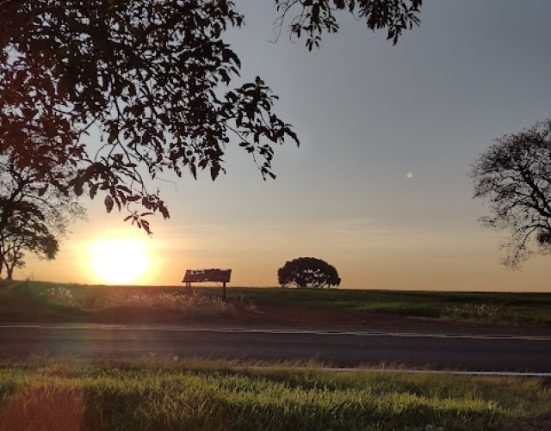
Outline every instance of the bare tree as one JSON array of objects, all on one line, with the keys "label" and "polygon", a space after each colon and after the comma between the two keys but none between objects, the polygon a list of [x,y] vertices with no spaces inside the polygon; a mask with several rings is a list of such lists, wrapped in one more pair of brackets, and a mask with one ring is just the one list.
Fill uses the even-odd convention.
[{"label": "bare tree", "polygon": [[519,133],[500,137],[489,149],[476,160],[471,173],[474,180],[475,198],[482,198],[489,202],[491,215],[481,218],[483,224],[495,229],[510,231],[509,239],[502,245],[508,250],[503,264],[517,269],[529,256],[535,253],[545,254],[551,252],[551,118]]}]

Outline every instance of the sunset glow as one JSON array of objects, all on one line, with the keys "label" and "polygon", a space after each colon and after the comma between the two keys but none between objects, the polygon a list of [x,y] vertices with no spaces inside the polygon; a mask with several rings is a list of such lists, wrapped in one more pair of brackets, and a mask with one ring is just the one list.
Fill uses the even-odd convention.
[{"label": "sunset glow", "polygon": [[151,264],[151,259],[149,255],[147,242],[145,240],[125,238],[113,238],[94,242],[90,247],[90,258],[89,263],[99,282],[110,284],[126,284],[138,282],[145,274]]},{"label": "sunset glow", "polygon": [[[377,33],[367,32],[364,24],[349,16],[340,23],[342,31],[328,33],[319,47],[309,52],[302,41],[289,41],[289,34],[274,39],[273,24],[278,12],[261,2],[239,2],[238,11],[247,17],[248,25],[232,29],[226,40],[242,60],[242,84],[259,75],[280,100],[274,101],[273,111],[294,128],[302,143],[298,149],[293,142],[273,146],[273,171],[278,178],[266,182],[236,136],[232,136],[220,156],[227,172],[211,182],[209,169],[199,169],[196,182],[186,167],[181,178],[168,166],[152,180],[145,165],[140,168],[151,194],[158,194],[170,211],[170,219],[149,215],[152,238],[125,219],[129,213],[115,205],[110,213],[105,210],[105,190],[100,189],[91,201],[85,188],[81,201],[89,216],[70,225],[55,260],[46,260],[27,252],[25,268],[15,268],[14,278],[88,284],[127,284],[181,286],[186,269],[232,268],[232,286],[278,286],[277,270],[287,261],[303,256],[320,257],[336,267],[342,280],[340,289],[365,289],[550,292],[550,256],[533,255],[520,270],[512,271],[502,264],[508,233],[487,228],[478,221],[490,213],[490,203],[473,198],[472,163],[501,136],[517,133],[551,116],[551,57],[549,53],[551,0],[529,0],[524,2],[449,0],[428,2],[421,14],[422,26],[406,33],[396,46],[386,40],[384,28]],[[92,126],[81,137],[91,158],[108,141],[104,127]],[[165,131],[185,125],[176,123],[166,128],[155,115],[142,128],[136,124],[135,136],[143,136],[147,125]],[[196,123],[200,133],[215,133]],[[172,148],[161,134],[162,148]],[[119,92],[135,102],[126,88]],[[107,50],[95,54],[108,58]],[[39,44],[40,49],[50,50],[46,44]],[[87,35],[79,43],[89,44]],[[139,212],[139,200],[132,203]]]}]

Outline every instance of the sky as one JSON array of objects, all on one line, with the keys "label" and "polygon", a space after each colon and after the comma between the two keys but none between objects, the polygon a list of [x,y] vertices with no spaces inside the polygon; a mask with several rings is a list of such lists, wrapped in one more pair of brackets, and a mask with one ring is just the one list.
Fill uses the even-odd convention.
[{"label": "sky", "polygon": [[343,14],[340,33],[324,37],[321,48],[309,53],[302,42],[293,42],[284,34],[276,42],[272,24],[277,16],[271,0],[236,0],[236,4],[246,18],[246,27],[227,36],[242,60],[244,80],[260,75],[280,97],[277,108],[280,115],[294,126],[302,141],[299,149],[291,143],[277,149],[274,164],[277,180],[264,182],[247,154],[235,146],[227,147],[226,174],[213,183],[206,174],[195,181],[190,177],[158,183],[171,211],[171,220],[153,219],[153,238],[122,222],[123,214],[106,214],[101,202],[82,201],[88,210],[88,220],[75,223],[55,262],[32,260],[15,275],[19,278],[84,283],[111,282],[93,265],[97,255],[113,249],[108,241],[132,237],[129,249],[143,247],[148,259],[134,263],[140,269],[136,284],[178,285],[187,268],[233,268],[232,285],[277,286],[277,269],[288,260],[301,256],[315,256],[326,260],[338,269],[344,288],[379,289],[551,291],[551,257],[534,257],[519,271],[511,271],[500,264],[505,252],[499,248],[507,234],[483,229],[476,220],[489,212],[483,202],[473,200],[472,181],[468,174],[472,162],[499,136],[517,132],[551,116],[551,25],[551,3],[547,0],[426,0],[421,14],[422,26],[404,34],[397,47],[386,41],[385,34],[368,31],[363,23]]}]

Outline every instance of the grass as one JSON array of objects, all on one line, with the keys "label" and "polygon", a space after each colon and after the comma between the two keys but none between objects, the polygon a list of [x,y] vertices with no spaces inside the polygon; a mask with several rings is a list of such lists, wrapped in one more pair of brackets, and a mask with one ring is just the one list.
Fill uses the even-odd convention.
[{"label": "grass", "polygon": [[[0,431],[175,430],[259,430],[267,431],[292,430],[408,430],[415,431],[542,430],[551,429],[551,382],[541,379],[532,379],[419,374],[394,374],[360,370],[349,373],[322,370],[313,365],[299,370],[288,362],[259,368],[246,363],[151,357],[147,359],[86,361],[74,359],[40,358],[20,363],[0,362]],[[502,322],[537,325],[551,324],[551,294],[523,293],[478,293],[230,288],[230,303],[221,302],[219,289],[199,288],[193,297],[182,296],[182,289],[173,287],[84,286],[30,281],[0,283],[0,318],[6,321],[96,321],[120,315],[156,318],[174,315],[195,321],[211,322],[221,318],[232,320],[246,315],[257,315],[263,306],[285,310],[339,310],[346,313],[376,312],[410,316],[498,323]]]},{"label": "grass", "polygon": [[551,423],[551,393],[545,381],[536,379],[391,374],[363,371],[344,373],[309,368],[298,370],[282,364],[266,368],[237,367],[232,363],[172,358],[126,361],[100,361],[93,363],[72,360],[42,359],[22,364],[5,364],[0,367],[0,430],[48,431],[53,430],[168,430],[240,430],[288,431],[293,430],[380,430],[458,431],[463,430],[542,430]]},{"label": "grass", "polygon": [[276,288],[229,288],[231,302],[225,303],[220,298],[220,289],[205,287],[195,288],[196,295],[190,297],[184,296],[182,287],[152,287],[92,286],[37,282],[5,282],[0,282],[0,319],[7,321],[110,321],[125,318],[150,319],[201,321],[230,321],[238,319],[259,318],[258,308],[275,307],[281,310],[306,309],[322,311],[330,310],[351,313],[367,312],[446,320],[479,322],[493,324],[551,326],[551,293],[434,292],[416,291],[284,289]]},{"label": "grass", "polygon": [[256,312],[254,304],[235,298],[229,302],[225,302],[215,294],[186,296],[183,289],[152,287],[88,286],[38,282],[1,282],[0,287],[0,317],[6,321],[47,321],[84,322],[108,320],[121,317],[130,319],[137,318],[154,319],[158,318],[197,321],[215,321],[220,319],[231,320],[239,315]]},{"label": "grass", "polygon": [[551,325],[551,293],[478,292],[407,291],[375,290],[353,290],[335,289],[331,290],[301,289],[287,289],[273,288],[269,289],[235,288],[233,292],[244,297],[258,305],[270,305],[286,307],[296,306],[323,309],[338,309],[357,312],[387,313],[405,316],[434,318],[456,320],[468,320],[493,323],[526,323]]}]

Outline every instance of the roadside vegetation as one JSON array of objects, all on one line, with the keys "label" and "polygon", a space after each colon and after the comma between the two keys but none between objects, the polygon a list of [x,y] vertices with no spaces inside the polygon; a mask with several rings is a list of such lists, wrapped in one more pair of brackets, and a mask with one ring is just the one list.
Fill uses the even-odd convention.
[{"label": "roadside vegetation", "polygon": [[435,321],[455,321],[502,325],[526,325],[551,327],[551,293],[505,293],[404,291],[321,289],[242,288],[228,287],[229,299],[227,303],[222,300],[220,288],[205,287],[195,288],[193,296],[186,296],[183,287],[92,286],[25,281],[17,282],[1,281],[0,286],[0,321],[81,321],[85,322],[158,321],[162,322],[195,321],[199,322],[232,321],[266,323],[278,313],[286,313],[285,320],[293,315],[302,316],[305,311],[315,312],[320,324],[339,322],[325,319],[331,312],[347,316],[364,316],[370,313],[381,315],[431,319]]},{"label": "roadside vegetation", "polygon": [[0,369],[0,430],[46,431],[53,430],[189,430],[264,430],[268,431],[291,430],[417,430],[421,431],[500,430],[542,430],[551,419],[551,393],[544,381],[536,379],[393,374],[370,371],[345,372],[325,371],[308,367],[300,369],[283,364],[266,367],[246,367],[242,364],[171,358],[118,362],[114,360],[91,363],[75,360],[41,359],[21,364],[4,364]]},{"label": "roadside vegetation", "polygon": [[7,321],[102,322],[131,320],[160,321],[203,321],[232,320],[239,316],[255,313],[255,305],[239,297],[227,302],[213,292],[209,295],[200,294],[186,295],[183,288],[102,286],[89,286],[36,282],[6,282],[0,282],[0,319]]}]

